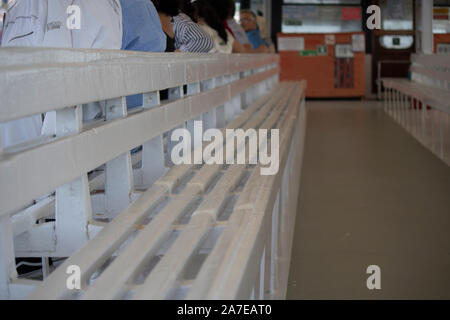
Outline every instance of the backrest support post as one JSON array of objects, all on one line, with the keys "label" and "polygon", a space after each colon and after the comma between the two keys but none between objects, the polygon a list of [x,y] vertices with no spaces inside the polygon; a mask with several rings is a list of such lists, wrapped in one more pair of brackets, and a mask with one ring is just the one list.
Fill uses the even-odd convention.
[{"label": "backrest support post", "polygon": [[[80,245],[85,243],[89,240],[88,231],[88,224],[92,217],[92,213],[87,174],[83,175],[72,181],[56,189],[55,215],[56,219],[56,232],[57,244],[56,251],[59,256],[68,256],[78,249]],[[56,111],[56,136],[60,137],[81,132],[82,128],[82,105],[63,109]]]},{"label": "backrest support post", "polygon": [[[125,209],[132,201],[132,194],[134,189],[134,185],[131,160],[130,151],[126,151],[125,153],[106,163],[106,180],[105,185],[106,207],[106,218],[112,219],[119,213]],[[108,100],[106,103],[106,119],[110,120],[127,117],[127,109],[125,96],[120,98]]]}]

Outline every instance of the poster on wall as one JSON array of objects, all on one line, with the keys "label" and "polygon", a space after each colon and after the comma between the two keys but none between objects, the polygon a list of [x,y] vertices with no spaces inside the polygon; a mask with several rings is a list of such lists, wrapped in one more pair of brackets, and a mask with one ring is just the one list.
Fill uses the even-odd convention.
[{"label": "poster on wall", "polygon": [[434,7],[433,10],[433,20],[448,20],[450,19],[449,14],[449,10],[450,8],[444,7]]},{"label": "poster on wall", "polygon": [[336,44],[335,47],[335,58],[353,58],[354,56],[354,54],[352,48],[352,44]]},{"label": "poster on wall", "polygon": [[363,34],[353,34],[352,37],[352,51],[355,52],[365,52],[365,38]]},{"label": "poster on wall", "polygon": [[335,45],[335,35],[333,34],[326,34],[325,37],[325,45]]},{"label": "poster on wall", "polygon": [[302,37],[279,37],[278,40],[278,50],[281,51],[299,51],[304,50],[305,45],[304,44],[304,38]]}]

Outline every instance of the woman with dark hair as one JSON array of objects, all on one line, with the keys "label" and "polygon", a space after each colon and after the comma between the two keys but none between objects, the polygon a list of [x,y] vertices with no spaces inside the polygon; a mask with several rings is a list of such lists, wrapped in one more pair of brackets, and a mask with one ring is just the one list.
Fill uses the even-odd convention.
[{"label": "woman with dark hair", "polygon": [[227,53],[240,53],[245,52],[245,49],[239,42],[235,41],[233,35],[226,29],[223,17],[227,16],[229,12],[223,12],[220,7],[216,8],[215,5],[220,3],[210,0],[197,0],[195,3],[197,17],[199,25],[214,39],[214,49],[210,52]]},{"label": "woman with dark hair", "polygon": [[161,22],[162,28],[167,37],[166,52],[173,52],[176,50],[175,45],[175,35],[172,23],[173,21],[173,17],[179,15],[179,0],[152,0],[153,4],[154,4],[159,16]]}]

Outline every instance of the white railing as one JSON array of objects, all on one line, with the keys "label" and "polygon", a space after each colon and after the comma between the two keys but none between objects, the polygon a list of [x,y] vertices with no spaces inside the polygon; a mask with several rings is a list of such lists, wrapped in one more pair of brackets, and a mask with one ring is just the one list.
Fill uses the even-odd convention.
[{"label": "white railing", "polygon": [[450,166],[450,57],[441,55],[412,55],[411,80],[389,78],[383,79],[385,99],[385,111],[390,115],[401,125],[419,141]]},{"label": "white railing", "polygon": [[[233,195],[240,199],[252,190],[250,183],[255,183],[262,188],[256,199],[265,204],[250,212],[254,214],[270,212],[273,222],[267,219],[247,224],[256,231],[241,230],[251,247],[242,247],[242,243],[236,243],[233,252],[244,254],[247,267],[261,266],[260,275],[262,282],[255,280],[255,270],[240,267],[219,281],[236,277],[228,284],[236,287],[216,291],[220,295],[234,298],[239,296],[259,298],[282,297],[285,293],[297,199],[305,117],[303,99],[304,86],[278,87],[278,55],[151,54],[128,52],[53,49],[0,49],[0,71],[0,123],[56,110],[56,136],[41,136],[33,141],[0,150],[0,298],[22,298],[37,286],[33,297],[59,298],[67,296],[65,281],[58,281],[58,277],[67,277],[63,265],[54,271],[43,284],[17,278],[14,257],[43,257],[44,279],[48,276],[47,257],[72,257],[65,262],[75,261],[81,265],[83,279],[90,278],[113,257],[117,257],[118,248],[132,241],[129,235],[142,229],[137,227],[162,203],[171,203],[173,208],[158,208],[162,212],[176,210],[180,216],[195,202],[207,201],[205,189],[221,171],[224,177],[231,171],[218,166],[172,166],[169,156],[173,146],[168,136],[174,128],[185,127],[192,132],[194,120],[202,120],[204,129],[229,126],[262,128],[283,125],[280,146],[280,173],[264,179],[252,174],[255,168],[245,167],[234,178],[256,176],[243,184],[242,194],[227,189],[222,200],[215,203],[217,212]],[[163,224],[167,222],[166,232],[143,254],[142,261],[130,262],[138,271],[150,253],[160,252],[167,234],[184,229],[167,215]],[[104,118],[83,123],[83,104],[102,101]],[[214,234],[218,243],[237,226],[217,222],[214,228],[204,229],[205,234]],[[125,95],[144,93],[143,106],[127,111]],[[167,297],[186,288],[186,283],[171,282]],[[200,289],[190,291],[193,296],[200,298],[214,298]],[[185,264],[198,249],[194,245],[182,260]],[[169,89],[168,100],[160,101],[159,90]],[[208,271],[202,271],[206,278],[195,285],[201,287],[207,279]],[[142,145],[142,150],[130,155],[130,150]],[[216,254],[226,252],[211,248],[207,251]],[[146,230],[162,226],[152,222]],[[226,262],[236,267],[237,261],[231,258]],[[100,290],[94,297],[108,296]],[[197,182],[183,182],[188,176]],[[191,189],[193,185],[203,185],[200,189]],[[188,231],[181,233],[189,239]]]}]

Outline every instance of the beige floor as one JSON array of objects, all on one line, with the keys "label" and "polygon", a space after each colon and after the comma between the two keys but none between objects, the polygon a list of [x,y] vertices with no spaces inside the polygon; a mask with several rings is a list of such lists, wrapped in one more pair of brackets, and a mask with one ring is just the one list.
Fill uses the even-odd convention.
[{"label": "beige floor", "polygon": [[[302,178],[288,286],[287,299],[450,299],[450,168],[413,138],[382,111],[375,102],[342,101],[308,102],[308,122]],[[366,286],[366,268],[370,265],[378,265],[381,269],[381,290],[368,290]]]}]

